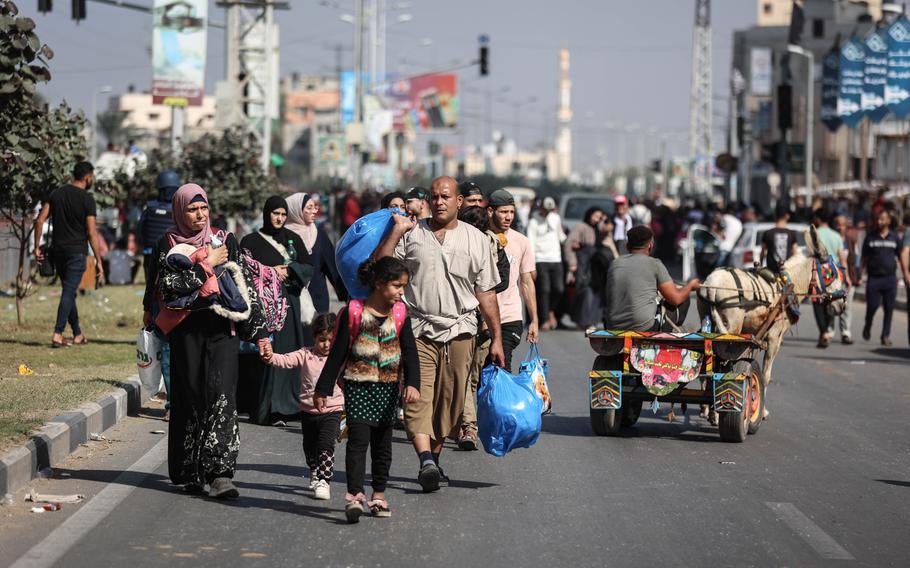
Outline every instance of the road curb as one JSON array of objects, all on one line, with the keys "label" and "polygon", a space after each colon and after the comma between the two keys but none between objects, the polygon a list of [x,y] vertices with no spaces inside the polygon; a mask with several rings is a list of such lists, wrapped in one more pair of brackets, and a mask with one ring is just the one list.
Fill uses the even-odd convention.
[{"label": "road curb", "polygon": [[105,394],[94,402],[90,402],[56,416],[32,434],[28,442],[0,456],[0,495],[14,492],[26,486],[37,477],[40,470],[58,464],[83,443],[89,440],[91,433],[100,433],[115,425],[128,415],[137,415],[141,406],[143,390],[137,374],[122,381],[118,388]]}]

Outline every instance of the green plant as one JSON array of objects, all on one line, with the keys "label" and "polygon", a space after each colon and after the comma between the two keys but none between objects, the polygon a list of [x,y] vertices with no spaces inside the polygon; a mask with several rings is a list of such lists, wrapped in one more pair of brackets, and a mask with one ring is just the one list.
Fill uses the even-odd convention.
[{"label": "green plant", "polygon": [[85,142],[81,134],[85,121],[81,113],[74,113],[65,103],[50,110],[36,95],[37,84],[51,80],[48,64],[54,52],[37,37],[34,20],[19,16],[17,7],[11,0],[0,0],[0,165],[0,188],[0,217],[8,222],[18,247],[18,270],[15,284],[18,322],[24,322],[24,310],[22,301],[28,292],[30,279],[26,269],[28,245],[32,233],[33,213],[36,206],[48,192],[66,181],[73,164],[85,155]]}]

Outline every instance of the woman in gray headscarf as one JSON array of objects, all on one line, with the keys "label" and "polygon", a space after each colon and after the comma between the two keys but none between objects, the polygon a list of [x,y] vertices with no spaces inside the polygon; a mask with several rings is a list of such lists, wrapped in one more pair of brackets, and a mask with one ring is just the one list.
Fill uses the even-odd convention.
[{"label": "woman in gray headscarf", "polygon": [[288,214],[287,229],[296,233],[300,236],[310,256],[310,262],[315,269],[308,289],[317,314],[329,311],[329,294],[326,279],[331,283],[340,301],[347,301],[348,295],[336,267],[334,245],[323,228],[317,226],[316,221],[319,208],[315,199],[310,195],[303,193],[296,193],[287,198]]}]

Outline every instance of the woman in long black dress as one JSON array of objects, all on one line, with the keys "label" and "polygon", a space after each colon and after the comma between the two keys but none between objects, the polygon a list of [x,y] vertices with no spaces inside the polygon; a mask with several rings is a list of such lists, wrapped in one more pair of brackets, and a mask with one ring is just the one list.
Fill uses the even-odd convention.
[{"label": "woman in long black dress", "polygon": [[[288,308],[283,327],[272,335],[272,348],[277,353],[289,353],[304,346],[304,335],[300,299],[301,292],[309,282],[313,272],[309,253],[303,245],[301,237],[285,228],[288,206],[284,198],[272,195],[263,206],[263,224],[261,229],[244,237],[241,241],[241,246],[249,251],[254,259],[265,265],[274,267],[284,278],[282,286],[288,301]],[[241,363],[244,377],[256,378],[241,389],[243,411],[248,411],[251,422],[259,424],[285,425],[285,420],[299,414],[300,377],[299,372],[293,369],[281,369],[266,365],[254,354],[242,354]]]},{"label": "woman in long black dress", "polygon": [[[239,446],[235,392],[238,374],[237,356],[240,335],[254,342],[266,336],[265,323],[254,290],[246,293],[249,314],[244,321],[233,321],[210,309],[186,310],[162,309],[156,320],[157,327],[168,335],[171,348],[171,416],[168,443],[168,467],[170,479],[174,484],[183,485],[189,494],[202,494],[208,483],[210,496],[223,499],[237,498],[238,492],[232,482]],[[214,270],[225,263],[235,262],[248,277],[237,242],[232,234],[210,227],[207,193],[197,184],[186,184],[179,189],[173,199],[174,225],[158,243],[155,254],[151,255],[150,277],[146,293],[166,302],[192,295],[213,278]],[[166,261],[167,252],[177,244],[186,244],[198,250],[205,248],[205,258],[186,270],[172,268]]]}]

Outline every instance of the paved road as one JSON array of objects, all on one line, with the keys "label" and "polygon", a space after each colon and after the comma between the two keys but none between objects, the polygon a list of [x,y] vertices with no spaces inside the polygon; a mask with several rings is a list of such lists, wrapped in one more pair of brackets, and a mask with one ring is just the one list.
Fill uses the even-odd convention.
[{"label": "paved road", "polygon": [[238,484],[244,496],[234,504],[180,495],[166,481],[162,437],[148,433],[162,424],[147,418],[129,420],[108,436],[123,441],[82,448],[62,472],[66,478],[39,482],[39,490],[56,493],[83,491],[90,500],[57,513],[27,514],[20,505],[0,521],[0,565],[8,565],[27,552],[16,566],[237,566],[314,565],[337,566],[624,566],[641,564],[761,566],[828,566],[839,563],[861,566],[906,566],[910,545],[910,442],[905,430],[910,402],[910,349],[906,349],[906,315],[895,318],[897,347],[885,350],[868,343],[817,351],[811,314],[788,340],[769,395],[770,419],[745,444],[726,444],[693,410],[672,424],[649,413],[621,438],[592,437],[588,421],[585,376],[594,355],[576,331],[545,334],[542,348],[552,359],[555,414],[544,419],[544,432],[536,446],[499,459],[481,453],[446,452],[442,460],[453,486],[424,496],[415,484],[416,459],[400,433],[395,440],[390,497],[393,519],[365,519],[354,527],[342,523],[344,466],[339,467],[331,503],[313,501],[304,487],[299,431],[243,425]]}]

